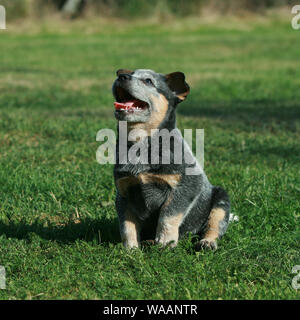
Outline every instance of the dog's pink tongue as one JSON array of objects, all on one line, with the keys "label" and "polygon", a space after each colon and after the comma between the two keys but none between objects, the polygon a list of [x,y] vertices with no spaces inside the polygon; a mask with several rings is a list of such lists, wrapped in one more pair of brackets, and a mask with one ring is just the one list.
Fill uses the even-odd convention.
[{"label": "dog's pink tongue", "polygon": [[114,102],[115,109],[129,109],[133,107],[135,102],[136,101],[128,101],[126,102]]}]

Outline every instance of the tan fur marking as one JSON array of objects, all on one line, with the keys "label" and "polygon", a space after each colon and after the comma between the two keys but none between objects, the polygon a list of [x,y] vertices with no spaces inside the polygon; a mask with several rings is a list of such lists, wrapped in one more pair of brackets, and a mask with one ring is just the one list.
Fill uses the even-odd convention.
[{"label": "tan fur marking", "polygon": [[175,229],[178,229],[183,217],[183,213],[180,213],[175,216],[166,217],[164,220],[165,224],[169,227],[168,228],[173,230]]},{"label": "tan fur marking", "polygon": [[173,198],[173,194],[170,194],[166,201],[164,203],[162,207],[162,208],[166,208],[168,205],[169,207],[169,205],[171,202]]},{"label": "tan fur marking", "polygon": [[137,178],[133,176],[129,176],[127,177],[123,177],[117,180],[116,185],[117,183],[117,187],[121,195],[124,197],[127,195],[127,191],[129,187],[133,186],[138,184],[139,182],[138,178]]},{"label": "tan fur marking", "polygon": [[179,174],[158,174],[147,173],[143,174],[140,174],[139,177],[142,183],[146,184],[147,183],[166,183],[173,188],[176,187],[179,182],[181,178],[181,175]]},{"label": "tan fur marking", "polygon": [[121,233],[121,235],[122,241],[125,247],[130,248],[138,247],[139,243],[138,238],[138,223],[134,215],[133,216],[130,212],[126,211],[125,215],[125,219]]},{"label": "tan fur marking", "polygon": [[177,95],[177,96],[180,100],[184,100],[187,96],[189,94],[190,90],[187,91],[187,92]]},{"label": "tan fur marking", "polygon": [[118,76],[122,74],[131,74],[134,72],[132,70],[124,69],[119,69],[119,71],[118,69],[116,73],[117,75]]},{"label": "tan fur marking", "polygon": [[142,174],[138,174],[140,175],[138,177],[130,176],[119,178],[116,182],[118,190],[123,197],[126,197],[128,190],[129,187],[134,186],[140,183],[144,184],[151,183],[164,183],[168,184],[172,188],[176,187],[179,182],[181,178],[181,174],[157,174],[146,173]]},{"label": "tan fur marking", "polygon": [[153,129],[157,129],[165,117],[166,114],[168,109],[168,102],[164,95],[160,94],[159,93],[159,97],[155,96],[152,96],[152,101],[154,108],[152,111],[150,119],[146,122],[144,123],[140,122],[136,123],[128,123],[128,130],[137,129],[142,129],[146,131],[148,136],[152,135],[151,134],[151,130]]},{"label": "tan fur marking", "polygon": [[179,227],[182,221],[183,217],[183,213],[180,213],[175,216],[165,217],[161,220],[158,223],[156,239],[157,242],[163,245],[167,245],[170,242],[172,242],[171,246],[176,246],[178,241],[179,235]]},{"label": "tan fur marking", "polygon": [[219,224],[225,217],[225,212],[223,209],[219,208],[214,208],[210,213],[208,224],[208,229],[204,237],[204,239],[208,240],[209,241],[213,241],[219,238]]}]

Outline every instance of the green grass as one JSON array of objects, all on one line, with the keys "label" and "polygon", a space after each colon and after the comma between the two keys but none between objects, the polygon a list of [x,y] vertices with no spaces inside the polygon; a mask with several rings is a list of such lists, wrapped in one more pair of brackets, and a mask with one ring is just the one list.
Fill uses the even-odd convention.
[{"label": "green grass", "polygon": [[[40,32],[24,35],[1,31],[0,38],[0,264],[5,266],[7,275],[7,290],[0,290],[0,299],[299,299],[299,292],[292,288],[292,267],[300,263],[299,247],[300,167],[300,88],[299,31],[292,31],[289,20],[284,23],[255,24],[218,26],[183,23],[166,26],[148,25],[124,25],[125,29],[108,27],[100,32]],[[184,71],[191,86],[190,96],[178,108],[178,128],[205,128],[205,170],[211,182],[228,190],[232,201],[232,211],[240,217],[240,222],[232,224],[215,252],[193,252],[190,238],[184,240],[173,250],[159,248],[155,246],[128,252],[122,248],[114,205],[115,191],[111,165],[101,166],[96,161],[96,132],[102,128],[115,128],[111,87],[117,68],[150,68],[160,72]]]}]

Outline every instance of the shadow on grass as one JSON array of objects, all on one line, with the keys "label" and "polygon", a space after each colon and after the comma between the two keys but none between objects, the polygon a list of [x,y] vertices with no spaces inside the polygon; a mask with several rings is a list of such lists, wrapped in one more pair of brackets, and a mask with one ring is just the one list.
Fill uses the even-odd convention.
[{"label": "shadow on grass", "polygon": [[53,225],[53,224],[45,226],[39,220],[29,225],[28,222],[10,222],[7,224],[0,222],[0,236],[4,234],[8,238],[24,239],[31,242],[35,234],[42,239],[56,241],[65,244],[74,242],[77,240],[92,241],[96,241],[99,243],[116,243],[120,242],[119,227],[117,218],[111,219],[102,218],[98,219],[85,218],[78,223],[71,221],[63,225]]},{"label": "shadow on grass", "polygon": [[[112,220],[104,219],[97,220],[93,219],[86,219],[78,223],[71,222],[63,226],[44,226],[39,222],[37,222],[30,224],[23,222],[11,222],[7,224],[0,222],[0,236],[4,235],[8,238],[14,238],[20,240],[24,240],[30,243],[40,242],[39,238],[48,241],[55,241],[60,244],[70,244],[78,240],[83,240],[87,242],[106,243],[116,244],[121,242],[119,231],[118,219],[116,218]],[[194,254],[195,250],[195,245],[197,245],[199,240],[199,235],[187,235],[181,239],[185,244],[185,248],[190,254]],[[153,247],[159,247],[154,240],[142,240],[141,245],[142,249],[147,252],[152,250]],[[190,242],[186,241],[190,238]]]},{"label": "shadow on grass", "polygon": [[242,100],[220,101],[221,100],[213,101],[205,100],[197,101],[192,99],[187,101],[185,105],[179,106],[178,113],[186,116],[195,117],[201,117],[212,118],[229,121],[241,121],[245,124],[251,122],[261,125],[267,124],[273,121],[284,122],[289,122],[289,126],[300,120],[300,103],[296,100],[271,100],[267,99],[253,100]]}]

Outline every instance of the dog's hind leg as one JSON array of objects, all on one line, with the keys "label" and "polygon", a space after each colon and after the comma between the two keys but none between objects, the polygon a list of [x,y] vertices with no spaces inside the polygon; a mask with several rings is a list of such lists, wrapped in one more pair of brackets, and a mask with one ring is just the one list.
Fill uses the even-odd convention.
[{"label": "dog's hind leg", "polygon": [[209,215],[206,229],[203,235],[203,237],[200,241],[196,246],[198,249],[201,248],[217,249],[217,240],[223,236],[227,229],[229,223],[230,211],[230,203],[229,198],[226,192],[222,188],[218,187],[214,187],[212,197],[212,207]]}]

